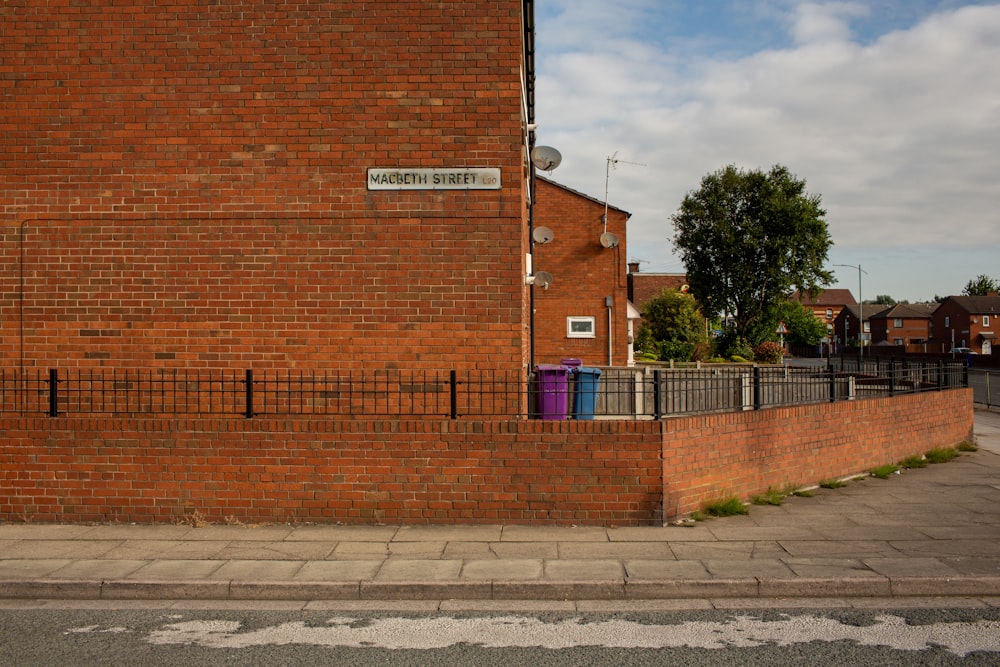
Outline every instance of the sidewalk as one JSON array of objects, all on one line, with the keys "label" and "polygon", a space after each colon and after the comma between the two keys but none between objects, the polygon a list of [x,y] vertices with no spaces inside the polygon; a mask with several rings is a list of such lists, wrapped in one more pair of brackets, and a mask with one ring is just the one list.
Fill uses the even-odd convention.
[{"label": "sidewalk", "polygon": [[817,489],[813,498],[790,497],[780,506],[752,506],[748,516],[709,520],[690,527],[595,528],[500,526],[245,526],[0,524],[0,599],[123,600],[646,600],[736,598],[874,598],[940,596],[1000,597],[1000,414],[977,410],[975,428],[979,450],[947,463],[901,473],[885,480],[870,477],[839,489]]}]

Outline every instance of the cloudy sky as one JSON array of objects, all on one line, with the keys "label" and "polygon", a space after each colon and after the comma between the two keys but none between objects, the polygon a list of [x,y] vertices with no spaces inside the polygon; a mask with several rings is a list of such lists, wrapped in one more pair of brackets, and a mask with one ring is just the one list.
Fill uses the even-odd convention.
[{"label": "cloudy sky", "polygon": [[[729,164],[751,169],[781,164],[806,181],[808,192],[821,195],[834,245],[828,256],[838,283],[858,297],[858,270],[833,265],[862,266],[862,296],[869,300],[880,294],[914,302],[960,293],[968,281],[982,274],[1000,280],[1000,2],[947,0],[536,0],[537,143],[556,147],[564,157],[551,179],[603,200],[633,213],[628,228],[628,255],[646,272],[681,272],[685,269],[673,251],[671,218],[686,193],[698,188],[702,177]],[[608,170],[611,155],[620,161]]]}]

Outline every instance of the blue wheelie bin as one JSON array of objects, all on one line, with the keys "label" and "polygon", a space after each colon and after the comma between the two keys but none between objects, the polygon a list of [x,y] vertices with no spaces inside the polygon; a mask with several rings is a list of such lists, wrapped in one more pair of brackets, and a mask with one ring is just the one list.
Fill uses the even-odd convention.
[{"label": "blue wheelie bin", "polygon": [[574,417],[579,420],[593,420],[595,415],[597,397],[602,373],[600,369],[584,367],[574,368],[575,385],[573,409]]}]

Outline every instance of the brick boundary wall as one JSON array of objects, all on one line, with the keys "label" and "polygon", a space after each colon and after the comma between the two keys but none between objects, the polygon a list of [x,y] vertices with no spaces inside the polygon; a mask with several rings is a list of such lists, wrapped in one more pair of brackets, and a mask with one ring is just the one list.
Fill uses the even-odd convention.
[{"label": "brick boundary wall", "polygon": [[474,523],[606,525],[656,525],[728,494],[745,499],[772,486],[803,485],[858,472],[939,446],[952,446],[972,436],[973,415],[971,390],[955,390],[885,399],[674,419],[660,422],[424,421],[280,419],[0,418],[0,521],[61,522],[273,522],[447,524]]},{"label": "brick boundary wall", "polygon": [[687,417],[664,422],[664,513],[668,518],[689,514],[707,503],[735,496],[745,501],[772,488],[801,487],[866,471],[882,465],[893,464],[936,447],[951,447],[973,438],[974,410],[971,388],[878,399],[770,409],[762,411]]}]

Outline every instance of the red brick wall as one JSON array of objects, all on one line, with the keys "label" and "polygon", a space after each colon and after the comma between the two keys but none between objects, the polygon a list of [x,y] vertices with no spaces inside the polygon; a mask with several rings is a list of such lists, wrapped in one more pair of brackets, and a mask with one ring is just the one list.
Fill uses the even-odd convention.
[{"label": "red brick wall", "polygon": [[171,522],[196,515],[217,523],[231,517],[242,522],[463,523],[644,524],[659,517],[661,487],[660,424],[652,422],[586,423],[525,422],[401,422],[371,421],[60,419],[0,419],[5,436],[0,443],[0,520]]},{"label": "red brick wall", "polygon": [[971,390],[955,390],[872,400],[640,422],[295,420],[0,418],[0,521],[110,521],[171,522],[196,515],[218,523],[230,518],[244,522],[465,523],[648,525],[699,509],[705,503],[733,495],[745,500],[772,487],[815,484],[824,479],[856,473],[940,446],[952,446],[972,435],[973,415]]},{"label": "red brick wall", "polygon": [[[226,2],[123,3],[106,0],[38,3],[10,0],[0,7],[0,360],[28,365],[287,366],[333,365],[520,368],[526,356],[523,120],[521,112],[522,3],[514,0],[486,3],[401,1],[264,3]],[[499,167],[504,187],[498,191],[367,191],[366,170],[372,167]]]},{"label": "red brick wall", "polygon": [[972,437],[974,416],[971,390],[960,390],[906,395],[898,397],[675,419],[665,422],[664,447],[664,512],[667,517],[683,515],[700,509],[703,504],[735,496],[745,501],[768,490],[815,484],[823,480],[867,471],[877,466],[896,463],[909,456],[922,454],[933,447],[950,447]]},{"label": "red brick wall", "polygon": [[[604,248],[599,240],[605,229],[603,221],[604,204],[564,187],[539,179],[536,183],[535,225],[551,227],[555,237],[552,242],[534,247],[534,270],[550,272],[555,279],[548,289],[535,288],[535,341],[536,363],[558,363],[564,358],[581,358],[587,366],[609,365],[609,320],[605,297],[612,296],[611,331],[612,365],[625,366],[628,360],[626,249],[626,213],[609,207],[607,231],[618,236],[620,243],[616,248]],[[569,316],[594,316],[596,338],[567,338],[567,320]]]}]

